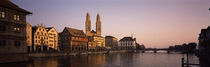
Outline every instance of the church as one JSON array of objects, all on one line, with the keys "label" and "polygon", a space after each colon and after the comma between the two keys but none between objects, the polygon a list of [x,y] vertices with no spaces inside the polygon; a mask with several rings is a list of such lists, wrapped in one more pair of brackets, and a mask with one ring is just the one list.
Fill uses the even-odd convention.
[{"label": "church", "polygon": [[86,32],[86,36],[88,37],[88,50],[101,50],[105,49],[105,38],[101,36],[101,23],[100,16],[98,13],[97,16],[96,20],[97,18],[96,23],[96,31],[92,30],[91,32],[91,22],[90,13],[88,12],[86,17],[86,21],[85,24],[86,22],[85,26],[86,30],[85,28]]}]

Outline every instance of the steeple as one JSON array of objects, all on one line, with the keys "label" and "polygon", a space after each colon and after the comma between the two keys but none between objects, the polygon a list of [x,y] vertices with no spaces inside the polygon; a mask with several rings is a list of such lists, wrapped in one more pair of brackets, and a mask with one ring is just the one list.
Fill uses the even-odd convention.
[{"label": "steeple", "polygon": [[100,16],[98,12],[97,17],[97,21],[100,21]]},{"label": "steeple", "polygon": [[89,20],[90,20],[90,14],[91,13],[87,12],[86,21]]},{"label": "steeple", "polygon": [[91,33],[91,24],[90,13],[88,11],[86,18],[86,26],[85,24],[86,28],[86,34],[88,37]]},{"label": "steeple", "polygon": [[101,25],[100,16],[98,12],[97,16],[96,20],[97,18],[96,25],[96,34],[97,36],[101,36]]}]

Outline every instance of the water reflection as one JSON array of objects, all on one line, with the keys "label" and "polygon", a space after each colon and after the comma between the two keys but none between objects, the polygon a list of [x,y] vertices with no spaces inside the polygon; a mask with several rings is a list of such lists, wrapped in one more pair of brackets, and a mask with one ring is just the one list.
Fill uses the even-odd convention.
[{"label": "water reflection", "polygon": [[[12,65],[20,67],[20,66],[23,67],[181,67],[181,58],[186,55],[180,54],[176,54],[158,53],[154,54],[156,53],[113,53],[111,54],[94,54],[90,55],[72,56],[57,57],[41,58],[32,58],[33,60],[33,62],[23,63],[3,64],[7,66],[9,65],[12,66]],[[190,62],[193,63],[198,63],[198,58],[193,55],[190,55]]]}]

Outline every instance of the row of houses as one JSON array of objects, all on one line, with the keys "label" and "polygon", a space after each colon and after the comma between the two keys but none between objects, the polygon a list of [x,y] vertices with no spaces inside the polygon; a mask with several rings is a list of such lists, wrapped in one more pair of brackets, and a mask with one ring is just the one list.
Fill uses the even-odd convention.
[{"label": "row of houses", "polygon": [[58,34],[56,30],[54,29],[56,28],[50,27],[45,27],[42,25],[33,26],[33,27],[28,23],[26,23],[26,37],[27,51],[30,52],[39,52],[53,50],[58,50]]},{"label": "row of houses", "polygon": [[123,39],[119,41],[114,37],[110,36],[106,36],[106,37],[101,36],[101,26],[100,15],[98,14],[97,13],[96,30],[97,31],[91,30],[91,26],[90,15],[89,13],[87,14],[86,19],[85,26],[86,24],[85,33],[81,30],[76,29],[68,27],[65,27],[62,32],[58,33],[54,27],[47,27],[41,24],[42,25],[33,26],[27,22],[26,21],[26,17],[27,15],[31,15],[32,13],[21,8],[13,3],[9,0],[0,0],[0,63],[9,62],[15,62],[28,60],[24,57],[27,57],[26,53],[29,52],[39,52],[60,51],[68,52],[89,51],[98,51],[108,49],[119,49],[119,47],[122,47],[122,49],[136,49],[133,47],[135,47],[134,43],[136,43],[135,39],[131,39],[133,43],[130,43],[129,39]]},{"label": "row of houses", "polygon": [[91,20],[89,12],[87,13],[85,25],[85,33],[81,30],[76,29],[68,27],[65,27],[62,32],[58,33],[54,27],[45,27],[45,26],[41,24],[42,25],[33,26],[27,22],[26,21],[26,16],[32,14],[32,13],[21,8],[14,4],[8,0],[0,0],[0,53],[18,53],[33,52],[37,52],[58,51],[72,52],[79,51],[88,51],[86,50],[93,51],[109,49],[135,49],[136,47],[136,39],[131,37],[125,37],[118,41],[118,39],[112,36],[107,36],[105,37],[101,36],[102,29],[101,28],[101,19],[99,14],[97,14],[95,31],[91,29]]},{"label": "row of houses", "polygon": [[110,49],[136,49],[136,47],[138,44],[136,42],[136,38],[130,37],[125,37],[121,39],[118,42],[118,39],[112,36],[106,36],[105,38],[101,36],[101,24],[100,17],[99,13],[97,16],[96,29],[96,33],[94,30],[90,31],[91,26],[89,25],[91,24],[90,19],[90,15],[91,14],[87,13],[86,22],[86,33],[83,32],[83,30],[79,30],[74,28],[66,27],[62,30],[64,31],[58,33],[53,27],[46,27],[41,24],[41,25],[34,26],[32,27],[29,23],[25,23],[28,25],[26,26],[27,44],[28,52],[38,52],[57,51],[71,52],[86,51],[96,51]]}]

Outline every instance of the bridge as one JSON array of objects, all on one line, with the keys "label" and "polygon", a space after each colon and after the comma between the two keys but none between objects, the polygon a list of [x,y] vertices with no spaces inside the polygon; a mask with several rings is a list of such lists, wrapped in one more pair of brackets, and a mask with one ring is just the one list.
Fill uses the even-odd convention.
[{"label": "bridge", "polygon": [[146,51],[154,51],[152,52],[157,53],[157,51],[167,51],[167,53],[171,53],[169,52],[173,51],[167,48],[148,48],[146,49],[142,49],[140,50],[144,53]]}]

